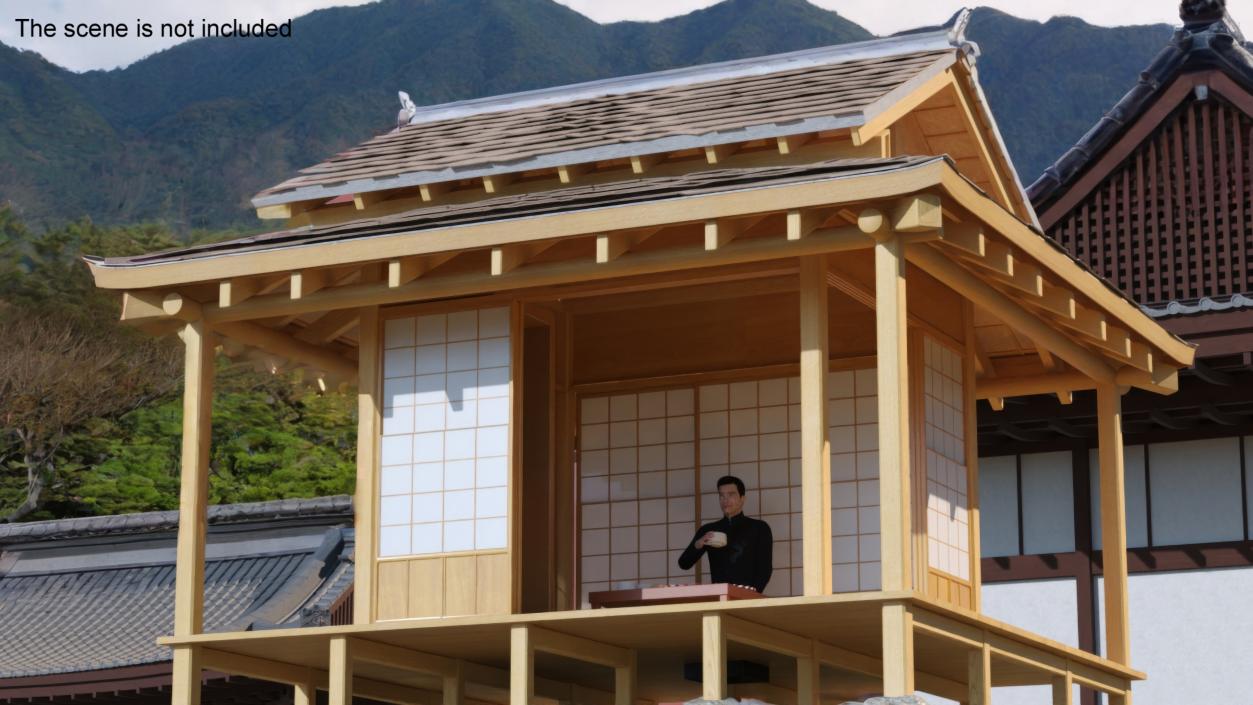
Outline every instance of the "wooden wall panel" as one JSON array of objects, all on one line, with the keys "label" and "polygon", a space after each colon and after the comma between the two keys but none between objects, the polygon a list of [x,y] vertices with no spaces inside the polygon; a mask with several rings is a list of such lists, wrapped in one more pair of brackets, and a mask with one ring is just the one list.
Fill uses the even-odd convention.
[{"label": "wooden wall panel", "polygon": [[408,617],[409,569],[407,561],[386,561],[378,563],[378,575],[376,617],[379,621]]},{"label": "wooden wall panel", "polygon": [[446,616],[475,614],[477,607],[477,555],[452,556],[445,559],[444,612]]},{"label": "wooden wall panel", "polygon": [[443,595],[444,573],[444,559],[440,557],[432,557],[407,561],[408,567],[408,599],[406,617],[430,617],[443,615],[444,600]]},{"label": "wooden wall panel", "polygon": [[477,615],[507,614],[511,611],[512,593],[510,578],[510,557],[507,551],[380,561],[378,565],[377,586],[377,617],[378,621],[413,618]]},{"label": "wooden wall panel", "polygon": [[[574,384],[578,384],[797,363],[799,356],[799,297],[794,291],[723,300],[581,314],[574,317]],[[852,357],[874,354],[874,312],[837,291],[828,292],[830,315],[829,330],[831,356]]]},{"label": "wooden wall panel", "polygon": [[475,615],[509,614],[512,601],[512,587],[510,579],[510,560],[508,554],[484,554],[476,556],[475,607]]}]

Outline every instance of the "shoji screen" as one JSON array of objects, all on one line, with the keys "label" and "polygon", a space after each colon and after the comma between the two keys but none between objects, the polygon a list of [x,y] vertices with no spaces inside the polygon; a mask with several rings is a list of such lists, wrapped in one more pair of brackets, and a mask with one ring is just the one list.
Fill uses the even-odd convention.
[{"label": "shoji screen", "polygon": [[[440,586],[446,594],[440,614],[500,611],[497,597],[482,600],[484,590],[509,594],[508,549],[511,351],[510,308],[502,307],[388,319],[384,324],[382,428],[380,443],[379,539],[380,605],[386,604],[384,592],[417,583],[431,591]],[[440,603],[438,596],[427,595],[421,613]],[[485,589],[484,575],[488,574],[505,585]],[[413,604],[399,612],[414,617]],[[451,555],[462,558],[442,560]]]},{"label": "shoji screen", "polygon": [[[769,522],[774,536],[773,573],[767,595],[801,594],[801,514],[799,436],[799,379],[777,378],[583,398],[580,425],[581,581],[585,605],[587,592],[641,586],[690,583],[707,577],[677,568],[677,559],[701,523],[720,517],[715,482],[728,473],[742,478],[748,489],[745,514]],[[835,591],[875,590],[879,584],[877,412],[874,369],[833,372],[829,378],[829,430],[832,448],[833,551]]]},{"label": "shoji screen", "polygon": [[964,419],[964,396],[962,358],[959,353],[927,337],[924,344],[925,377],[924,381],[925,431],[927,487],[928,566],[964,581],[970,580],[969,528]]}]

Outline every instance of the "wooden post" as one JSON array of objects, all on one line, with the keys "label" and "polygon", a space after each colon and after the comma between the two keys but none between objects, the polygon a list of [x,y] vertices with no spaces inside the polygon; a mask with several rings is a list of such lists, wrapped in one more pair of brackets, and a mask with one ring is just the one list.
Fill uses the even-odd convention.
[{"label": "wooden post", "polygon": [[977,340],[974,325],[973,305],[968,299],[964,304],[966,349],[963,360],[964,407],[965,455],[967,469],[968,537],[971,584],[971,610],[980,613],[982,604],[981,595],[982,584],[981,569],[981,522],[979,488],[979,474],[976,379]]},{"label": "wooden post", "polygon": [[[185,324],[182,337],[185,347],[185,362],[179,518],[176,554],[176,570],[174,635],[179,637],[200,633],[203,626],[204,564],[208,493],[208,467],[211,433],[211,418],[214,365],[214,348],[208,327],[201,319]],[[197,705],[200,700],[201,667],[198,648],[175,648],[172,676],[172,704],[177,705]]]},{"label": "wooden post", "polygon": [[632,650],[629,657],[629,663],[615,668],[614,673],[615,680],[614,687],[614,705],[634,705],[636,697],[637,675],[636,651]]},{"label": "wooden post", "polygon": [[819,255],[800,259],[800,372],[801,418],[803,575],[805,595],[822,595],[831,593],[830,508],[830,473],[826,415],[827,397],[826,387],[829,363],[828,302],[825,259]]},{"label": "wooden post", "polygon": [[534,695],[534,651],[529,627],[522,625],[516,625],[511,628],[510,655],[510,705],[530,705]]},{"label": "wooden post", "polygon": [[316,705],[316,687],[313,681],[302,683],[294,684],[293,705]]},{"label": "wooden post", "polygon": [[803,705],[811,703],[816,704],[820,702],[821,682],[821,665],[816,656],[816,646],[811,642],[809,656],[797,657],[797,705]]},{"label": "wooden post", "polygon": [[328,705],[352,705],[353,682],[353,665],[351,651],[351,641],[346,637],[331,637],[329,647],[328,670]]},{"label": "wooden post", "polygon": [[886,603],[882,608],[883,678],[883,694],[887,697],[899,697],[914,694],[914,684],[913,625],[912,615],[905,603]]},{"label": "wooden post", "polygon": [[381,372],[380,347],[380,329],[378,306],[361,309],[358,369],[358,408],[357,465],[355,499],[355,558],[353,620],[354,624],[368,624],[374,622],[376,552],[377,548],[377,458],[381,422],[380,385]]},{"label": "wooden post", "polygon": [[903,239],[889,232],[888,236],[880,238],[875,247],[876,318],[881,556],[881,588],[886,591],[909,590],[912,586],[910,565],[909,448],[909,406],[905,261]]},{"label": "wooden post", "polygon": [[172,680],[171,687],[171,705],[199,705],[201,698],[201,661],[199,648],[191,646],[182,646],[173,648]]},{"label": "wooden post", "polygon": [[442,701],[443,705],[462,705],[464,701],[464,683],[463,662],[458,661],[456,665],[453,673],[447,674],[443,677]]},{"label": "wooden post", "polygon": [[1072,705],[1073,695],[1073,680],[1069,669],[1064,676],[1055,676],[1052,680],[1052,701],[1053,705]]},{"label": "wooden post", "polygon": [[1103,543],[1102,562],[1104,581],[1104,604],[1106,631],[1106,655],[1110,660],[1123,665],[1129,665],[1128,596],[1127,592],[1128,574],[1126,551],[1124,471],[1124,458],[1121,423],[1121,401],[1118,389],[1112,384],[1097,384],[1097,409],[1099,444],[1100,500]]},{"label": "wooden post", "polygon": [[969,652],[968,661],[969,705],[991,705],[991,649],[986,643],[978,650]]},{"label": "wooden post", "polygon": [[702,616],[702,670],[703,698],[707,700],[724,700],[727,696],[726,651],[726,637],[721,613],[707,613]]}]

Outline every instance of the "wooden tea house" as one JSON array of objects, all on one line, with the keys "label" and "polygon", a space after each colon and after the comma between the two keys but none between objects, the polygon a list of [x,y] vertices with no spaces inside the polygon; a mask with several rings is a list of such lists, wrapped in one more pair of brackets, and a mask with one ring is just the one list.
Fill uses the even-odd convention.
[{"label": "wooden tea house", "polygon": [[[734,696],[787,705],[927,693],[967,703],[988,703],[993,685],[1052,684],[1055,703],[1069,703],[1077,684],[1124,704],[1138,672],[1128,651],[1120,398],[1130,388],[1169,395],[1194,352],[1041,232],[987,108],[961,22],[940,31],[420,108],[399,126],[255,196],[258,215],[282,221],[275,232],[180,250],[89,262],[98,286],[123,292],[123,319],[159,334],[178,331],[187,349],[175,628],[173,703],[195,704],[206,671],[290,684],[300,705],[325,690],[332,705],[360,698],[391,703],[669,703]],[[202,603],[209,430],[215,353],[265,355],[326,385],[350,385],[359,396],[354,615],[351,625],[204,633]],[[1103,605],[1108,651],[1099,657],[981,615],[975,402],[1096,389],[1106,558]],[[677,560],[702,523],[720,518],[717,479],[738,476],[747,487],[744,512],[770,526],[772,575],[763,592],[712,582],[705,558],[685,571]]]}]

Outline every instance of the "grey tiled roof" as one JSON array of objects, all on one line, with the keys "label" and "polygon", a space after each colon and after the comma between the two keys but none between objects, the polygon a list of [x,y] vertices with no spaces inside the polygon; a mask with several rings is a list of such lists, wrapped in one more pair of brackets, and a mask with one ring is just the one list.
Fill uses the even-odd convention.
[{"label": "grey tiled roof", "polygon": [[[176,530],[178,523],[178,510],[100,516],[22,523],[0,524],[0,544],[28,541],[103,535],[115,535]],[[288,518],[352,515],[352,498],[349,494],[305,499],[287,499],[263,502],[216,505],[208,507],[208,520],[211,525]]]},{"label": "grey tiled roof", "polygon": [[560,166],[856,126],[883,110],[900,92],[945,70],[966,50],[959,29],[897,37],[556,88],[421,109],[412,123],[345,151],[254,197],[255,206],[394,188],[494,174]]},{"label": "grey tiled roof", "polygon": [[[120,516],[32,523],[17,543],[11,526],[4,553],[0,553],[0,679],[86,671],[169,661],[169,648],[155,644],[157,637],[171,633],[175,576],[173,527],[166,512],[145,514],[126,522]],[[320,610],[322,614],[352,583],[352,513],[347,496],[312,500],[232,505],[218,508],[206,549],[204,630],[229,631],[300,625]]]}]

